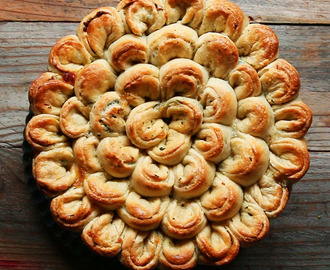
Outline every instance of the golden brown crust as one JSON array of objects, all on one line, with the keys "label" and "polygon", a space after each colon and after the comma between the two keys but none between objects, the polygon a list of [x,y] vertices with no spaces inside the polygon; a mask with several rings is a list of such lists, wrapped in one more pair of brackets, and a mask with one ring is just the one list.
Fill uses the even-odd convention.
[{"label": "golden brown crust", "polygon": [[224,0],[207,0],[205,5],[202,24],[198,30],[198,34],[201,35],[208,32],[216,32],[221,33],[226,35],[234,41],[236,41],[241,34],[244,29],[249,23],[249,19],[245,16],[240,8],[235,4],[231,2]]},{"label": "golden brown crust", "polygon": [[28,123],[25,130],[25,137],[28,142],[33,148],[37,150],[42,151],[53,149],[57,147],[60,147],[69,145],[69,141],[67,137],[61,132],[60,125],[60,117],[48,114],[42,114],[33,117]]},{"label": "golden brown crust", "polygon": [[128,196],[123,207],[119,208],[117,212],[120,217],[131,227],[138,230],[145,231],[149,231],[157,228],[161,222],[169,204],[170,200],[168,196],[156,198],[157,197],[144,197],[133,191],[131,191]]},{"label": "golden brown crust", "polygon": [[237,129],[238,130],[245,133],[258,137],[262,138],[266,140],[269,136],[272,128],[274,124],[274,119],[273,112],[269,104],[263,96],[259,97],[252,97],[244,99],[238,102],[237,118],[238,118],[236,125]]},{"label": "golden brown crust", "polygon": [[222,221],[230,218],[236,215],[240,209],[243,201],[243,191],[241,187],[237,184],[225,176],[220,174],[221,173],[216,173],[216,175],[209,191],[205,192],[201,197],[201,204],[203,208],[205,214],[209,221]]},{"label": "golden brown crust", "polygon": [[59,115],[61,108],[64,103],[73,93],[73,86],[63,80],[61,76],[55,73],[50,72],[46,72],[39,76],[31,85],[29,89],[29,99],[31,111],[35,114],[48,114]]},{"label": "golden brown crust", "polygon": [[162,221],[161,227],[164,233],[170,237],[176,239],[188,239],[193,237],[199,233],[205,226],[207,222],[206,218],[203,212],[199,200],[192,200],[186,201],[184,200],[180,201],[176,200],[172,200],[169,205],[165,215]]},{"label": "golden brown crust", "polygon": [[138,64],[129,68],[119,76],[116,82],[115,87],[115,91],[131,105],[133,106],[137,106],[142,104],[149,100],[155,101],[160,99],[159,76],[159,69],[151,64]]},{"label": "golden brown crust", "polygon": [[110,45],[107,54],[107,59],[112,66],[117,72],[121,72],[134,65],[140,63],[147,63],[148,59],[148,47],[146,43],[146,37],[139,37],[134,35],[128,34],[122,37]]},{"label": "golden brown crust", "polygon": [[102,95],[98,101],[94,104],[90,114],[90,123],[93,134],[99,138],[109,137],[113,137],[118,136],[124,134],[125,130],[125,124],[126,118],[130,112],[130,108],[126,100],[121,99],[119,95],[115,92],[107,92]]},{"label": "golden brown crust", "polygon": [[94,136],[91,136],[87,137],[81,137],[74,142],[73,147],[74,155],[78,163],[82,169],[83,170],[89,173],[93,173],[95,172],[102,171],[102,168],[100,163],[97,157],[97,155],[96,151],[99,144],[99,140]]},{"label": "golden brown crust", "polygon": [[198,38],[197,33],[192,29],[186,26],[176,23],[164,27],[161,29],[156,31],[148,36],[147,40],[149,51],[149,62],[154,65],[159,67],[165,64],[172,59],[177,58],[181,58],[192,59],[193,57],[195,44]]},{"label": "golden brown crust", "polygon": [[173,129],[169,129],[166,138],[154,147],[147,150],[149,156],[156,161],[162,164],[169,165],[175,165],[182,161],[182,160],[186,155],[191,146],[191,141],[190,136],[180,133]]},{"label": "golden brown crust", "polygon": [[165,9],[164,4],[162,0],[123,0],[118,4],[117,8],[120,13],[124,19],[126,26],[126,31],[131,32],[135,34],[140,36],[145,33],[149,34],[161,28],[165,23]]},{"label": "golden brown crust", "polygon": [[259,71],[259,73],[262,89],[265,93],[266,98],[270,104],[282,104],[291,101],[298,95],[300,87],[300,78],[298,73],[296,69],[289,63],[283,59],[279,59]]},{"label": "golden brown crust", "polygon": [[74,88],[75,94],[80,101],[86,105],[91,105],[95,103],[104,93],[110,90],[114,87],[117,77],[113,69],[107,61],[103,59],[99,59],[90,64],[86,65],[77,75]]},{"label": "golden brown crust", "polygon": [[144,232],[137,231],[127,227],[124,233],[124,241],[122,247],[122,252],[120,257],[120,261],[126,266],[131,269],[142,270],[149,270],[153,269],[157,266],[162,246],[163,238],[161,234],[158,231]]},{"label": "golden brown crust", "polygon": [[94,205],[91,202],[85,193],[83,187],[79,186],[73,186],[64,193],[58,196],[51,201],[51,207],[50,205],[51,212],[55,221],[65,228],[72,231],[81,232],[84,227],[93,219],[99,214],[100,210]]},{"label": "golden brown crust", "polygon": [[83,136],[89,132],[90,132],[89,116],[90,112],[90,108],[86,107],[83,103],[79,101],[77,97],[72,97],[63,104],[60,115],[60,125],[62,132],[66,135],[71,138],[77,138]]},{"label": "golden brown crust", "polygon": [[140,155],[139,149],[131,145],[131,143],[127,136],[119,136],[117,137],[109,137],[102,139],[97,149],[97,156],[103,169],[110,175],[117,178],[122,178],[130,176],[136,166],[136,163]]},{"label": "golden brown crust", "polygon": [[166,123],[161,119],[164,109],[162,105],[158,102],[147,102],[133,109],[128,117],[126,124],[126,134],[133,144],[140,148],[145,149],[155,146],[165,139],[167,135],[168,131],[168,127]]},{"label": "golden brown crust", "polygon": [[172,239],[168,237],[165,237],[159,259],[160,265],[160,269],[169,269],[182,270],[186,270],[194,268],[197,264],[197,254],[195,246],[193,242],[189,240],[178,240]]},{"label": "golden brown crust", "polygon": [[47,151],[41,152],[33,161],[33,167],[32,172],[38,186],[42,192],[48,196],[52,197],[59,194],[67,189],[78,179],[79,175],[78,166],[73,162],[75,161],[73,153],[71,147],[60,147],[62,148],[57,148]]},{"label": "golden brown crust", "polygon": [[251,186],[246,190],[246,194],[252,197],[265,212],[268,217],[271,218],[277,217],[284,209],[289,198],[289,190],[284,183],[280,183],[275,181],[274,177],[266,172],[266,174],[257,182]]},{"label": "golden brown crust", "polygon": [[310,108],[306,104],[299,100],[295,100],[287,104],[281,105],[276,105],[271,107],[274,111],[275,119],[275,127],[278,133],[282,137],[289,137],[298,139],[304,137],[309,129],[312,123],[312,112]]},{"label": "golden brown crust", "polygon": [[197,28],[200,24],[203,18],[204,0],[165,0],[166,18],[166,23],[169,24],[174,23],[181,19],[181,24],[188,24],[192,28]]},{"label": "golden brown crust", "polygon": [[271,168],[275,170],[276,179],[279,178],[284,177],[288,180],[288,184],[294,183],[304,176],[307,171],[309,167],[310,161],[307,146],[305,141],[291,138],[280,138],[278,139],[274,139],[270,144],[270,148],[271,152],[270,159]]},{"label": "golden brown crust", "polygon": [[248,186],[254,183],[260,179],[262,175],[266,172],[269,162],[269,150],[267,145],[264,141],[260,139],[244,133],[239,133],[237,138],[234,138],[231,140],[232,156],[223,161],[220,166],[220,172],[228,177],[235,182],[243,186]]},{"label": "golden brown crust", "polygon": [[265,237],[269,229],[269,221],[266,215],[261,207],[257,203],[253,201],[249,201],[247,196],[245,196],[240,212],[235,216],[228,222],[228,226],[231,231],[234,235],[239,241],[242,247],[248,246],[258,241],[259,241]]},{"label": "golden brown crust", "polygon": [[171,119],[171,123],[169,124],[169,128],[175,130],[180,133],[190,136],[194,135],[200,128],[203,120],[202,109],[200,105],[196,100],[188,98],[182,97],[177,96],[170,99],[164,104],[165,109],[164,112],[163,117]]},{"label": "golden brown crust", "polygon": [[103,172],[98,172],[93,174],[87,175],[84,184],[84,189],[89,199],[98,205],[104,208],[109,210],[113,210],[117,209],[122,206],[125,202],[129,192],[129,182],[125,179],[115,179]]},{"label": "golden brown crust", "polygon": [[196,52],[194,57],[194,61],[210,69],[211,73],[214,77],[222,79],[226,79],[233,68],[235,68],[238,63],[239,59],[239,54],[237,48],[233,42],[226,36],[222,35],[218,33],[206,33],[199,37],[196,43]]},{"label": "golden brown crust", "polygon": [[216,265],[218,266],[227,264],[231,262],[237,255],[239,251],[240,247],[239,241],[237,239],[230,230],[226,226],[219,224],[213,224],[205,227],[196,237],[197,245],[200,251],[199,259],[203,264],[210,265]]},{"label": "golden brown crust", "polygon": [[214,179],[215,173],[215,168],[214,164],[206,161],[203,156],[193,149],[190,149],[187,155],[183,158],[182,162],[173,167],[174,179],[175,179],[174,188],[174,196],[179,198],[190,199],[199,196],[209,189]]},{"label": "golden brown crust", "polygon": [[272,29],[268,26],[260,24],[249,24],[244,30],[242,34],[239,38],[236,43],[237,49],[238,47],[239,54],[243,60],[258,70],[268,65],[278,57],[279,51],[279,41],[276,35]]},{"label": "golden brown crust", "polygon": [[77,36],[73,35],[69,35],[60,39],[52,48],[50,52],[49,57],[48,69],[53,72],[62,74],[74,78],[69,82],[74,84],[74,80],[77,73],[82,69],[84,65],[91,63],[91,56],[88,52],[84,46],[79,40]]},{"label": "golden brown crust", "polygon": [[103,57],[104,52],[109,46],[113,42],[125,34],[125,30],[120,16],[118,12],[115,8],[111,7],[102,7],[94,10],[86,16],[81,21],[77,30],[77,35],[91,55],[101,57]]},{"label": "golden brown crust", "polygon": [[237,102],[235,94],[233,90],[229,84],[225,81],[220,79],[212,78],[208,81],[207,85],[199,99],[201,104],[203,107],[203,121],[206,123],[217,123],[227,125],[232,125],[236,115],[237,107]]},{"label": "golden brown crust", "polygon": [[115,215],[111,212],[107,213],[97,217],[87,224],[84,229],[82,233],[82,238],[85,244],[92,250],[96,253],[103,256],[112,257],[118,254],[121,250],[123,239],[122,234],[125,227],[125,223],[119,218],[113,216]]},{"label": "golden brown crust", "polygon": [[209,77],[208,73],[202,66],[191,60],[187,59],[175,59],[170,61],[161,67],[160,72],[160,88],[161,96],[163,100],[167,100],[175,96],[182,96],[190,98],[195,98],[202,93],[204,89]]},{"label": "golden brown crust", "polygon": [[206,123],[201,126],[200,131],[196,135],[193,147],[200,152],[207,161],[211,161],[217,164],[228,157],[230,154],[230,143],[232,128],[222,125],[214,123]]},{"label": "golden brown crust", "polygon": [[161,164],[157,164],[150,156],[142,156],[138,161],[135,169],[131,177],[131,183],[134,190],[140,194],[144,196],[151,197],[159,197],[168,195],[171,193],[174,182],[174,176],[171,168]]},{"label": "golden brown crust", "polygon": [[229,83],[233,88],[235,92],[237,99],[237,100],[241,100],[245,98],[251,97],[258,96],[261,94],[261,85],[257,71],[251,66],[245,63],[241,63],[238,65],[230,72],[228,81]]}]

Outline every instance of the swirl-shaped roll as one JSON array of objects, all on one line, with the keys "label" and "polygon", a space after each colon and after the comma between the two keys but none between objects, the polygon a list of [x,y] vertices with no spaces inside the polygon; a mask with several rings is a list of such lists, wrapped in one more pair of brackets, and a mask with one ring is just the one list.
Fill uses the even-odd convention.
[{"label": "swirl-shaped roll", "polygon": [[163,239],[162,235],[156,231],[149,232],[137,231],[127,227],[124,232],[124,239],[122,247],[122,252],[120,258],[121,263],[131,269],[150,270],[156,268],[159,259],[159,255],[161,251]]},{"label": "swirl-shaped roll", "polygon": [[182,19],[181,22],[183,24],[188,24],[192,28],[197,28],[200,24],[203,18],[203,14],[204,2],[203,0],[165,0],[166,18],[166,23],[169,24],[174,23]]},{"label": "swirl-shaped roll", "polygon": [[29,99],[31,111],[35,114],[48,114],[59,115],[61,108],[64,103],[73,93],[73,86],[63,80],[61,76],[55,73],[50,72],[46,72],[39,76],[31,85],[29,89]]},{"label": "swirl-shaped roll", "polygon": [[110,45],[110,46],[106,54],[107,59],[112,66],[117,72],[121,72],[134,65],[140,63],[147,63],[148,59],[148,48],[145,37],[141,37],[130,34],[126,34]]},{"label": "swirl-shaped roll", "polygon": [[207,222],[203,212],[199,201],[184,201],[172,200],[169,205],[165,215],[162,221],[161,227],[164,233],[171,237],[175,239],[186,239],[191,238],[198,234],[205,226]]},{"label": "swirl-shaped roll", "polygon": [[156,146],[148,150],[149,156],[154,160],[162,164],[171,165],[175,165],[182,161],[182,160],[186,155],[191,145],[191,141],[190,136],[181,133],[174,130],[173,128],[168,131],[167,137]]},{"label": "swirl-shaped roll", "polygon": [[188,199],[200,196],[202,194],[209,189],[210,185],[211,186],[215,176],[215,168],[214,164],[206,161],[203,156],[194,149],[190,149],[180,164],[177,164],[173,169],[174,177],[175,181],[174,186],[174,194],[176,197]]},{"label": "swirl-shaped roll", "polygon": [[133,191],[129,193],[124,206],[118,209],[117,214],[131,227],[143,231],[147,231],[152,230],[158,227],[161,222],[169,204],[170,200],[168,196],[156,198],[154,197],[150,198],[144,197]]},{"label": "swirl-shaped roll", "polygon": [[226,226],[218,224],[217,225],[213,224],[214,225],[207,225],[196,237],[196,242],[198,247],[200,251],[199,259],[203,264],[210,265],[216,265],[218,266],[227,264],[233,260],[237,255],[239,251],[240,247],[239,241],[237,239],[230,230]]},{"label": "swirl-shaped roll", "polygon": [[205,5],[203,19],[202,23],[198,31],[198,34],[201,35],[208,32],[215,32],[224,34],[228,36],[231,40],[236,41],[241,34],[245,27],[249,24],[249,20],[244,14],[240,8],[235,4],[231,2],[224,0],[208,0]]},{"label": "swirl-shaped roll", "polygon": [[208,80],[209,76],[207,71],[202,66],[191,60],[187,59],[175,59],[170,61],[161,67],[160,72],[160,84],[161,96],[163,100],[167,100],[175,96],[182,96],[190,98],[195,98],[200,95],[203,91]]},{"label": "swirl-shaped roll", "polygon": [[122,235],[125,227],[125,223],[119,218],[116,218],[112,212],[108,212],[94,219],[84,227],[82,234],[82,239],[87,246],[96,253],[102,256],[112,257],[118,254],[121,250],[123,239]]},{"label": "swirl-shaped roll", "polygon": [[258,97],[252,97],[241,100],[238,102],[237,115],[238,120],[236,124],[237,130],[260,138],[267,139],[274,124],[274,117],[272,109],[269,104],[263,96]]},{"label": "swirl-shaped roll", "polygon": [[98,146],[97,151],[97,156],[103,169],[109,174],[114,177],[123,178],[131,175],[136,165],[136,163],[140,155],[139,149],[131,145],[130,140],[125,136],[121,136],[117,137],[108,137],[103,139]]},{"label": "swirl-shaped roll", "polygon": [[269,26],[261,24],[249,24],[244,30],[242,34],[239,38],[236,43],[239,53],[242,59],[253,67],[258,70],[266,66],[277,58],[279,53],[279,41],[275,33]]},{"label": "swirl-shaped roll", "polygon": [[251,97],[259,96],[261,93],[261,85],[257,71],[251,66],[250,65],[245,63],[242,63],[238,65],[230,72],[228,81],[233,88],[235,92],[238,101],[246,98]]},{"label": "swirl-shaped roll", "polygon": [[73,153],[72,148],[68,147],[63,147],[41,152],[33,161],[32,172],[38,186],[42,192],[48,196],[54,196],[66,190],[77,180],[79,176],[79,172],[78,168],[74,162],[75,161]]},{"label": "swirl-shaped roll", "polygon": [[129,104],[133,106],[137,106],[142,104],[149,100],[155,101],[160,99],[159,76],[159,69],[151,64],[138,64],[129,68],[119,76],[116,82],[115,87],[115,91],[125,99],[127,100]]},{"label": "swirl-shaped roll", "polygon": [[208,123],[217,123],[231,126],[236,116],[237,106],[237,102],[236,97],[234,91],[231,87],[226,81],[219,79],[215,78],[211,78],[208,82],[206,87],[199,99],[203,107],[203,122]]},{"label": "swirl-shaped roll", "polygon": [[284,209],[286,205],[289,198],[289,190],[284,183],[277,182],[272,175],[267,173],[257,182],[249,187],[246,191],[246,196],[251,196],[264,211],[269,218],[273,218],[278,216]]},{"label": "swirl-shaped roll", "polygon": [[25,137],[29,144],[35,149],[41,151],[49,150],[55,148],[69,145],[69,141],[67,137],[63,134],[60,128],[60,117],[48,114],[40,114],[42,115],[37,115],[33,117],[28,123],[25,130]]},{"label": "swirl-shaped roll", "polygon": [[259,73],[262,89],[265,93],[266,98],[270,104],[283,104],[293,100],[299,93],[300,85],[300,79],[299,74],[297,71],[290,63],[283,59],[278,59],[261,70],[260,69]]},{"label": "swirl-shaped roll", "polygon": [[75,94],[80,101],[86,105],[90,105],[95,103],[103,94],[114,87],[117,77],[113,69],[107,61],[103,59],[98,59],[90,64],[85,66],[77,75],[74,88]]},{"label": "swirl-shaped roll", "polygon": [[55,221],[65,228],[69,230],[79,232],[92,220],[99,215],[100,211],[89,199],[86,195],[82,186],[77,185],[72,187],[62,194],[53,199],[50,206],[51,212]]},{"label": "swirl-shaped roll", "polygon": [[96,56],[102,58],[104,54],[104,50],[108,48],[111,43],[118,39],[125,34],[125,30],[120,16],[118,12],[115,8],[111,7],[102,7],[94,10],[86,16],[81,21],[77,30],[77,35],[91,55]]},{"label": "swirl-shaped roll", "polygon": [[60,115],[60,128],[64,134],[71,138],[77,138],[85,135],[90,131],[89,116],[90,112],[90,108],[85,106],[81,101],[79,101],[77,97],[72,97],[63,104]]},{"label": "swirl-shaped roll", "polygon": [[221,161],[225,159],[229,156],[231,151],[230,144],[232,128],[222,125],[214,123],[206,123],[201,126],[200,131],[196,135],[193,147],[200,152],[207,161],[211,161],[217,164]]},{"label": "swirl-shaped roll", "polygon": [[208,219],[212,221],[222,221],[230,218],[236,215],[239,211],[241,207],[243,200],[243,191],[241,187],[234,182],[229,179],[225,176],[217,172],[214,180],[209,191],[202,195],[201,200],[201,204],[203,208],[205,214]]},{"label": "swirl-shaped roll", "polygon": [[84,189],[89,199],[98,205],[106,209],[110,210],[114,210],[120,207],[124,204],[129,193],[129,183],[126,179],[120,180],[122,179],[115,179],[108,175],[102,172],[98,172],[96,173],[87,175],[84,184]]},{"label": "swirl-shaped roll", "polygon": [[195,246],[193,242],[188,240],[175,240],[168,237],[165,237],[159,259],[160,265],[160,269],[169,269],[186,270],[194,268],[197,264],[197,254]]},{"label": "swirl-shaped roll", "polygon": [[276,178],[285,177],[289,181],[288,184],[293,184],[305,175],[309,167],[310,162],[309,155],[306,143],[304,140],[299,140],[291,138],[279,138],[272,141],[271,140],[270,147],[271,152],[270,157],[270,162],[271,166],[275,171]]},{"label": "swirl-shaped roll", "polygon": [[209,68],[214,77],[222,79],[226,79],[228,76],[231,70],[235,68],[238,63],[239,59],[239,54],[237,48],[233,42],[226,36],[218,33],[206,33],[199,37],[196,43],[196,52],[193,60],[200,64]]},{"label": "swirl-shaped roll", "polygon": [[265,237],[269,229],[269,221],[266,215],[261,207],[256,203],[252,201],[248,201],[245,195],[243,202],[240,212],[230,220],[228,222],[228,226],[234,235],[239,241],[242,247],[246,247],[258,241],[259,241]]},{"label": "swirl-shaped roll", "polygon": [[75,141],[73,145],[73,149],[74,155],[81,169],[88,172],[88,173],[92,173],[102,171],[102,168],[100,163],[97,157],[97,153],[96,151],[99,144],[99,140],[94,136],[84,137],[86,136],[82,137],[81,137]]},{"label": "swirl-shaped roll", "polygon": [[73,84],[75,79],[76,73],[80,70],[86,65],[91,63],[91,56],[88,52],[84,46],[79,40],[77,36],[73,35],[69,35],[62,38],[53,46],[50,52],[49,57],[48,70],[56,73],[67,74],[67,78],[71,78],[69,82]]},{"label": "swirl-shaped roll", "polygon": [[169,129],[173,129],[183,134],[191,136],[195,134],[200,128],[202,124],[203,119],[202,108],[198,102],[194,99],[187,98],[177,96],[179,97],[174,97],[170,99],[165,103],[164,107],[166,108],[163,115],[166,118],[172,119],[169,125]]},{"label": "swirl-shaped roll", "polygon": [[140,194],[147,197],[158,197],[165,196],[170,194],[174,183],[174,177],[173,173],[171,169],[164,165],[155,163],[149,156],[142,156],[138,161],[135,169],[131,177],[131,183],[134,190]]},{"label": "swirl-shaped roll", "polygon": [[90,116],[90,123],[91,129],[95,136],[100,138],[118,136],[125,133],[125,121],[131,110],[126,100],[120,98],[120,96],[115,92],[107,92],[101,96],[101,97],[94,105],[91,111]]},{"label": "swirl-shaped roll", "polygon": [[144,33],[149,34],[159,29],[164,25],[166,21],[165,16],[165,9],[164,4],[162,0],[123,0],[118,4],[117,8],[123,17],[126,24],[126,31],[129,32],[129,30],[136,35],[142,36]]},{"label": "swirl-shaped roll", "polygon": [[295,100],[293,102],[282,105],[277,105],[271,106],[274,112],[275,118],[275,127],[277,131],[281,137],[289,137],[298,139],[303,138],[306,134],[312,123],[312,112],[310,108],[306,104],[299,100]]},{"label": "swirl-shaped roll", "polygon": [[128,117],[126,124],[126,134],[133,144],[140,148],[145,149],[150,148],[157,145],[166,138],[168,131],[168,127],[166,123],[161,119],[164,109],[164,107],[158,102],[148,102],[138,106],[133,109]]},{"label": "swirl-shaped roll", "polygon": [[170,60],[176,58],[183,58],[192,59],[194,54],[194,47],[198,37],[197,33],[189,27],[176,23],[164,27],[161,29],[156,31],[148,36],[147,41],[149,49],[149,62],[154,65],[159,67],[165,64]]},{"label": "swirl-shaped roll", "polygon": [[269,164],[270,155],[268,146],[263,140],[259,139],[247,134],[238,133],[238,137],[232,139],[231,141],[232,155],[221,163],[219,171],[235,182],[245,187],[251,185],[260,179],[262,175],[266,172]]}]

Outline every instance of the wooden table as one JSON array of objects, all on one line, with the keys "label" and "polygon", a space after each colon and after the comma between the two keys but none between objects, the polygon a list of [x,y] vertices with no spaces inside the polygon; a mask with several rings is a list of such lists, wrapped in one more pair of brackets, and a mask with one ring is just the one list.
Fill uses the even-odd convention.
[{"label": "wooden table", "polygon": [[[33,203],[23,171],[22,158],[22,147],[24,123],[29,107],[27,95],[29,86],[35,78],[46,70],[47,58],[51,46],[60,38],[66,35],[75,33],[79,21],[93,8],[108,5],[115,6],[119,0],[0,0],[0,177],[0,269],[89,269],[90,265],[82,263],[81,259],[70,254],[41,221],[39,211]],[[253,1],[237,0],[236,3],[249,15],[259,22],[269,24],[276,32],[280,41],[280,56],[291,62],[300,72],[302,82],[301,97],[312,108],[314,115],[313,124],[307,136],[311,160],[310,169],[306,175],[294,188],[289,202],[284,212],[276,219],[271,221],[271,227],[267,237],[255,246],[248,249],[242,249],[235,261],[227,269],[330,269],[330,219],[328,214],[330,186],[330,28],[330,0],[285,0]]]}]

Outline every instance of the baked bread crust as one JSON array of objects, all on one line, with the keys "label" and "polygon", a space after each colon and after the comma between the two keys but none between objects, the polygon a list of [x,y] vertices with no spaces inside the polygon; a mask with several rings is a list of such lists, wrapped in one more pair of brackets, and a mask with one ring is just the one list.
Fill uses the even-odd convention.
[{"label": "baked bread crust", "polygon": [[122,0],[117,7],[100,7],[83,18],[75,35],[63,37],[52,47],[49,57],[48,70],[34,81],[29,90],[29,99],[34,116],[26,126],[25,137],[34,149],[33,175],[40,190],[52,199],[51,211],[55,220],[66,229],[81,233],[84,243],[97,254],[109,257],[118,256],[123,265],[133,270],[164,269],[192,269],[198,264],[222,266],[234,260],[241,247],[248,246],[264,238],[269,229],[269,218],[277,217],[286,206],[292,185],[304,176],[309,166],[309,155],[304,137],[312,123],[312,111],[299,99],[300,79],[297,71],[287,60],[279,59],[279,41],[273,30],[267,25],[251,24],[238,6],[226,0]]}]

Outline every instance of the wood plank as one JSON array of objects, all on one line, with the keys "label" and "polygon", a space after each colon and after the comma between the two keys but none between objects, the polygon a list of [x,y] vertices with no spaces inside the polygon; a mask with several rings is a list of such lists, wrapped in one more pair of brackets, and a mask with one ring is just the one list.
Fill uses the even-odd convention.
[{"label": "wood plank", "polygon": [[[119,0],[55,0],[0,0],[0,20],[7,21],[73,21],[78,22],[93,9],[102,6],[116,6]],[[247,15],[253,17],[255,21],[267,23],[297,24],[330,24],[330,19],[329,0],[316,0],[312,1],[298,0],[271,0],[267,1],[257,0],[253,1],[239,0],[233,0]]]},{"label": "wood plank", "polygon": [[[330,169],[328,165],[330,161],[330,153],[311,153],[311,169],[303,179],[295,185],[288,204],[285,210],[278,218],[272,219],[269,233],[264,240],[252,247],[242,250],[234,262],[223,269],[267,269],[271,264],[273,268],[284,269],[292,268],[296,269],[303,266],[309,266],[313,269],[326,269],[329,265],[329,250],[330,239],[324,236],[330,233],[330,219],[328,214],[329,204],[330,181],[323,180],[330,179]],[[65,247],[59,241],[41,221],[39,211],[32,202],[31,195],[23,171],[23,166],[21,162],[22,149],[1,149],[0,163],[0,269],[7,269],[12,263],[15,269],[90,269],[91,263],[86,263],[79,257],[75,256]]]},{"label": "wood plank", "polygon": [[[28,89],[32,81],[42,73],[46,71],[48,56],[51,47],[57,40],[63,36],[75,33],[78,23],[33,23],[8,22],[0,24],[1,41],[0,50],[0,85],[1,89],[0,110],[0,147],[20,147],[22,142],[22,133],[25,125],[24,120],[28,112]],[[306,137],[310,151],[330,151],[330,113],[329,109],[330,99],[330,92],[328,88],[330,81],[328,74],[330,73],[330,53],[327,46],[330,41],[330,34],[326,26],[294,26],[272,25],[280,40],[280,56],[287,59],[297,68],[300,73],[302,83],[301,98],[312,108],[314,115],[313,125]]]}]

